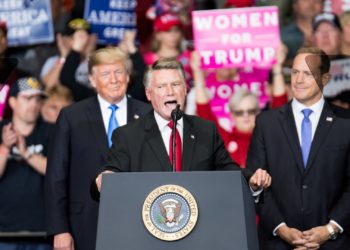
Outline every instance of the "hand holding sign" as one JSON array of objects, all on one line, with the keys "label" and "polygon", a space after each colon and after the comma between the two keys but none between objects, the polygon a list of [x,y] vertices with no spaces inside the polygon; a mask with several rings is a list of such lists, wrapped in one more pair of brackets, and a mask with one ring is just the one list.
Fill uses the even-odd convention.
[{"label": "hand holding sign", "polygon": [[123,40],[119,43],[118,47],[124,51],[129,54],[134,54],[137,50],[135,43],[136,35],[136,31],[129,30],[125,31],[125,32]]}]

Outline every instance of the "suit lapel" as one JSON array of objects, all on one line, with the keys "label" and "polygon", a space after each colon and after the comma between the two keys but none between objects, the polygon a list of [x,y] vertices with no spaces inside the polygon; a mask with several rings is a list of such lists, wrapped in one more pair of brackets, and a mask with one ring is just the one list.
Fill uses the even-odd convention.
[{"label": "suit lapel", "polygon": [[128,123],[135,120],[140,118],[141,116],[138,111],[138,108],[133,101],[129,98],[127,98],[127,123]]},{"label": "suit lapel", "polygon": [[150,112],[146,115],[145,120],[145,131],[147,135],[146,140],[149,145],[151,148],[154,154],[160,163],[162,167],[163,171],[171,171],[172,169],[170,162],[169,157],[167,152],[157,124],[154,117],[154,112]]},{"label": "suit lapel", "polygon": [[315,159],[315,158],[320,147],[323,143],[323,142],[326,138],[333,124],[336,117],[327,103],[325,103],[314,135],[308,159],[306,171],[308,172],[311,167],[312,169],[312,164]]},{"label": "suit lapel", "polygon": [[91,101],[86,107],[86,116],[90,127],[92,132],[91,136],[95,138],[96,145],[98,145],[98,148],[104,158],[107,154],[108,150],[108,144],[107,135],[105,130],[101,111],[100,106],[98,102],[97,97],[96,97],[91,100]]},{"label": "suit lapel", "polygon": [[298,169],[302,173],[304,172],[304,168],[303,164],[302,155],[301,149],[298,137],[297,129],[295,123],[294,117],[292,111],[291,104],[289,101],[288,105],[285,105],[282,109],[281,107],[280,112],[279,121],[281,125],[288,142],[290,146],[296,161]]},{"label": "suit lapel", "polygon": [[184,125],[183,132],[183,137],[182,164],[183,171],[189,171],[191,167],[195,143],[195,134],[194,127],[192,123],[185,114],[183,120],[183,127]]}]

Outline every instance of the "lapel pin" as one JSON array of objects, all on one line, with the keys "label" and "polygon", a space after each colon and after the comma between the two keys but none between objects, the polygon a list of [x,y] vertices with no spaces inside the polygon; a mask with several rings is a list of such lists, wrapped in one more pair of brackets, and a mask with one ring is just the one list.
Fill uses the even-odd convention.
[{"label": "lapel pin", "polygon": [[191,139],[195,139],[195,136],[192,134],[190,135]]},{"label": "lapel pin", "polygon": [[331,122],[333,121],[333,118],[332,117],[328,117],[327,116],[326,121]]},{"label": "lapel pin", "polygon": [[139,119],[139,115],[137,114],[135,114],[134,117],[134,119]]}]

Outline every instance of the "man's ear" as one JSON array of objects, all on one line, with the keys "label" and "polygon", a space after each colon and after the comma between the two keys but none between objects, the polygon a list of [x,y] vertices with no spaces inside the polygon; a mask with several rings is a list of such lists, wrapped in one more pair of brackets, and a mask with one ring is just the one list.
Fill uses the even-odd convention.
[{"label": "man's ear", "polygon": [[147,87],[145,89],[145,93],[148,101],[151,101],[150,92],[150,91]]},{"label": "man's ear", "polygon": [[127,73],[127,82],[128,86],[130,82],[130,75],[131,74]]},{"label": "man's ear", "polygon": [[330,73],[326,73],[324,74],[323,74],[321,79],[323,87],[325,87],[328,83],[330,80],[332,76]]},{"label": "man's ear", "polygon": [[92,74],[92,73],[88,75],[91,86],[96,89],[95,75],[94,77]]},{"label": "man's ear", "polygon": [[11,108],[13,111],[16,105],[17,100],[16,97],[11,96],[8,101],[9,103],[10,108]]}]

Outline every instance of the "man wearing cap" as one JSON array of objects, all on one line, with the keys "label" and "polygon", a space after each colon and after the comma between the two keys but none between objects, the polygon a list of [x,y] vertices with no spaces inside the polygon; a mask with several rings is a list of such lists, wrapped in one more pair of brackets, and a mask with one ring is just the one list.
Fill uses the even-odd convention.
[{"label": "man wearing cap", "polygon": [[324,12],[319,14],[314,17],[312,23],[314,40],[315,46],[323,50],[325,53],[333,58],[339,57],[341,46],[341,40],[342,28],[339,20],[336,14],[329,12]]},{"label": "man wearing cap", "polygon": [[[286,24],[281,26],[281,39],[284,44],[288,47],[288,52],[287,59],[293,59],[298,49],[303,46],[311,46],[313,43],[313,36],[312,21],[313,17],[322,11],[324,7],[324,0],[292,0],[293,13],[294,15],[292,19]],[[273,1],[273,4],[269,1],[272,6],[277,4],[274,2],[278,2],[277,5],[281,5],[281,2],[287,2],[285,1]],[[284,12],[280,8],[280,12]],[[262,2],[262,0],[259,1]]]},{"label": "man wearing cap", "polygon": [[[313,20],[313,25],[315,41],[315,45],[319,48],[326,52],[326,54],[330,56],[332,60],[343,59],[347,57],[341,53],[341,48],[342,38],[342,34],[343,30],[339,19],[337,15],[333,13],[328,12],[324,12],[315,16]],[[349,95],[350,92],[340,89],[331,96],[327,95],[327,100],[333,103],[333,104],[347,108],[350,102]],[[325,94],[330,93],[335,89],[334,83],[328,86],[328,89],[325,90]]]},{"label": "man wearing cap", "polygon": [[111,144],[111,136],[114,129],[139,118],[152,109],[149,105],[126,96],[126,91],[128,86],[131,63],[126,54],[119,49],[110,47],[97,50],[90,55],[88,63],[89,78],[92,85],[96,90],[97,94],[62,110],[58,118],[54,135],[49,148],[47,177],[46,178],[46,198],[48,234],[54,235],[54,247],[58,249],[93,250],[95,246],[98,211],[98,204],[90,198],[90,184],[99,171],[100,166],[104,164],[107,159],[107,152]]},{"label": "man wearing cap", "polygon": [[[44,177],[46,170],[46,164],[47,160],[46,155],[51,126],[40,119],[39,117],[42,100],[45,95],[39,82],[34,78],[20,78],[11,86],[10,93],[9,104],[13,112],[11,121],[1,121],[0,126],[2,131],[0,149],[0,232],[10,232],[29,231],[29,237],[31,233],[39,233],[40,238],[33,238],[30,243],[25,241],[23,238],[6,239],[6,243],[0,237],[0,249],[53,249],[50,245],[45,242],[44,235],[45,230],[44,199]],[[20,248],[12,248],[16,246]]]}]

